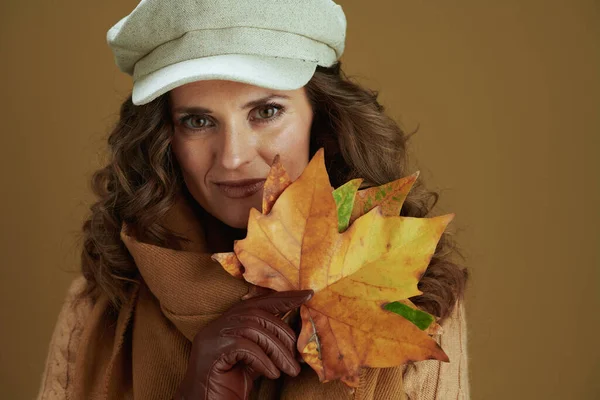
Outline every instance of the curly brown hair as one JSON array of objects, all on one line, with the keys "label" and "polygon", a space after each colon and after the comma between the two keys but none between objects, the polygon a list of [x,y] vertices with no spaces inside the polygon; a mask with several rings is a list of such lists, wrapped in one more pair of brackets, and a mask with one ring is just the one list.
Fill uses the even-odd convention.
[{"label": "curly brown hair", "polygon": [[[168,92],[146,105],[134,106],[130,95],[120,108],[120,118],[108,138],[109,160],[105,167],[95,172],[92,178],[92,188],[98,199],[91,207],[91,215],[83,225],[82,271],[88,283],[87,295],[106,294],[117,308],[124,300],[129,286],[137,272],[135,263],[120,238],[120,232],[123,221],[133,229],[135,236],[144,236],[144,241],[178,249],[179,238],[157,223],[173,205],[178,192],[185,187],[180,168],[172,154],[170,145],[173,129]],[[324,147],[328,173],[334,188],[355,177],[363,178],[365,186],[376,186],[407,176],[407,142],[416,131],[409,135],[386,113],[384,108],[377,100],[378,92],[363,87],[344,74],[339,61],[331,67],[319,67],[305,89],[314,112],[313,123],[311,127],[311,157],[318,148]],[[457,301],[463,298],[468,273],[466,269],[450,260],[455,253],[464,259],[448,232],[443,233],[427,269],[417,285],[423,294],[409,299],[427,312],[445,319],[450,315]],[[400,216],[426,217],[437,203],[440,194],[425,189],[421,180],[417,180],[405,200]]]}]

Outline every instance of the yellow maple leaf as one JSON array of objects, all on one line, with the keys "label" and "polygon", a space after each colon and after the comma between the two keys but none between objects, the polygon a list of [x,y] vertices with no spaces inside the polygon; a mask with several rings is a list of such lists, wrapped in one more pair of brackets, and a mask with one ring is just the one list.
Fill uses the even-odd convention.
[{"label": "yellow maple leaf", "polygon": [[[297,347],[303,358],[317,373],[321,381],[340,379],[348,385],[356,387],[361,367],[383,368],[400,365],[410,361],[433,359],[449,361],[447,355],[426,332],[407,319],[384,308],[390,303],[404,300],[403,304],[413,304],[405,299],[421,294],[416,285],[428,265],[443,232],[455,215],[451,214],[430,218],[398,217],[401,204],[418,173],[385,186],[360,191],[350,217],[351,225],[341,233],[338,217],[339,206],[334,198],[324,163],[324,153],[322,149],[317,152],[299,178],[292,183],[277,158],[273,165],[263,200],[263,214],[253,208],[249,215],[247,238],[235,242],[234,252],[213,255],[227,271],[253,284],[277,290],[314,289],[315,295],[301,307],[302,330],[298,338]],[[379,205],[359,200],[383,192],[377,200]],[[389,192],[401,196],[387,203],[384,195]],[[353,183],[352,188],[356,192],[359,184]],[[389,208],[385,216],[381,207]]]}]

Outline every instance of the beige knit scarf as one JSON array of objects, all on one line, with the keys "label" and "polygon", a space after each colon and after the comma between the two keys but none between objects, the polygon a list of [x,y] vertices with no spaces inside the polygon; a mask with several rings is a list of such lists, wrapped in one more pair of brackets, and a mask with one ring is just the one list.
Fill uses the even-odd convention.
[{"label": "beige knit scarf", "polygon": [[[191,341],[199,330],[241,299],[248,292],[249,284],[226,273],[219,264],[211,260],[204,231],[198,212],[182,194],[162,224],[190,240],[181,251],[140,242],[128,235],[126,225],[121,232],[121,238],[134,259],[139,271],[139,283],[133,286],[127,302],[117,312],[113,312],[106,297],[102,296],[96,301],[90,319],[86,321],[76,358],[72,389],[69,397],[75,399],[130,399],[157,400],[171,399],[184,375],[191,348]],[[340,400],[403,399],[401,367],[382,369],[365,369],[361,375],[359,388],[351,390],[339,381],[320,383],[315,372],[306,364],[302,364],[302,371],[299,376],[292,378],[284,374],[279,380],[258,379],[250,399],[311,400],[315,399]],[[213,230],[207,230],[207,234],[215,234]]]}]

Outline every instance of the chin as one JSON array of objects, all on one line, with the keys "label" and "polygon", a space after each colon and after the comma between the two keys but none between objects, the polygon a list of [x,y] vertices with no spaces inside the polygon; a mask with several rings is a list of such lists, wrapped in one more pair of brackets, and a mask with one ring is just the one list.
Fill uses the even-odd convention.
[{"label": "chin", "polygon": [[253,196],[245,199],[234,199],[215,197],[204,206],[207,211],[227,226],[238,229],[247,229],[250,210],[254,208],[260,211],[262,208],[262,191]]},{"label": "chin", "polygon": [[247,229],[248,221],[251,207],[223,207],[222,210],[226,210],[226,214],[217,214],[217,218],[227,225],[233,228],[242,229]]},{"label": "chin", "polygon": [[228,226],[239,229],[247,229],[250,212],[252,208],[258,209],[259,213],[262,208],[262,191],[249,198],[230,201],[225,200],[221,205],[221,212],[218,218]]}]

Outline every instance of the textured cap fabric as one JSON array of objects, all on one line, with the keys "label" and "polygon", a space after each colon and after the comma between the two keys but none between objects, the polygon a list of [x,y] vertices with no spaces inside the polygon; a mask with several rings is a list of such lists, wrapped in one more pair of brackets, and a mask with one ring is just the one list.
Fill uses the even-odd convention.
[{"label": "textured cap fabric", "polygon": [[279,0],[271,2],[260,0],[142,0],[133,11],[110,28],[107,34],[107,41],[119,69],[133,77],[133,103],[137,105],[145,104],[174,88],[197,80],[218,79],[231,80],[279,90],[291,90],[300,88],[310,80],[317,66],[332,66],[342,55],[345,47],[346,19],[342,7],[330,0]]}]

